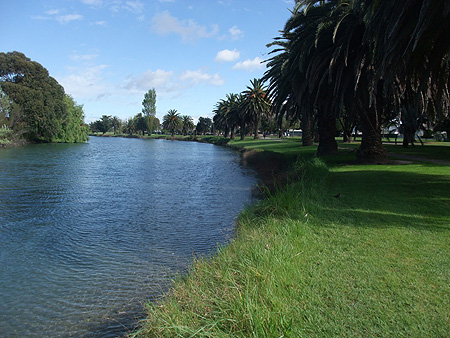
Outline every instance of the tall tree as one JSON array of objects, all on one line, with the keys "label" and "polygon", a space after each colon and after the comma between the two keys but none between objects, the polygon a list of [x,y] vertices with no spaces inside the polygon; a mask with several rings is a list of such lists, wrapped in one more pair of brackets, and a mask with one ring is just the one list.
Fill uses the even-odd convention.
[{"label": "tall tree", "polygon": [[245,112],[251,119],[253,123],[254,129],[254,138],[257,139],[259,138],[258,128],[259,130],[260,119],[263,114],[270,114],[271,110],[271,103],[266,92],[267,90],[263,85],[263,80],[254,78],[256,79],[251,80],[251,86],[247,86],[247,89],[243,93],[245,99],[243,103],[242,108]]},{"label": "tall tree", "polygon": [[155,88],[151,88],[146,94],[145,92],[144,98],[142,104],[143,105],[142,112],[146,118],[146,121],[149,135],[153,132],[154,126],[154,119],[156,115],[156,92]]},{"label": "tall tree", "polygon": [[214,125],[214,129],[218,132],[223,131],[225,139],[229,137],[230,130],[229,119],[227,118],[228,108],[227,101],[223,99],[217,103],[213,111],[214,115],[213,120]]}]

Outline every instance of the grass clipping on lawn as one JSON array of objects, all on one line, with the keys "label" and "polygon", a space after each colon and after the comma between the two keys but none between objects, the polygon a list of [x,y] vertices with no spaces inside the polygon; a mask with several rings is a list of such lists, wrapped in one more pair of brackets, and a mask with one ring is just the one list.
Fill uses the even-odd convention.
[{"label": "grass clipping on lawn", "polygon": [[329,169],[319,158],[298,161],[293,172],[294,179],[278,192],[243,212],[238,221],[236,238],[213,257],[196,260],[187,276],[179,278],[163,301],[148,305],[148,316],[136,337],[427,337],[448,337],[450,330],[450,173],[448,167],[426,164],[371,166],[344,166]]}]

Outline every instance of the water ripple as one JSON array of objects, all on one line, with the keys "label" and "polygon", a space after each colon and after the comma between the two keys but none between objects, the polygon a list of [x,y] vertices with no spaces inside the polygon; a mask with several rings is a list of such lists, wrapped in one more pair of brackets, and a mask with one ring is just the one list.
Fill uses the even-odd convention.
[{"label": "water ripple", "polygon": [[254,179],[253,174],[240,166],[237,155],[226,149],[206,144],[128,139],[93,139],[88,144],[70,145],[34,145],[12,150],[3,148],[0,152],[0,281],[0,337],[114,337],[128,331],[143,314],[143,303],[163,292],[172,275],[186,270],[193,256],[209,253],[232,236],[234,218],[245,203],[249,203]]}]

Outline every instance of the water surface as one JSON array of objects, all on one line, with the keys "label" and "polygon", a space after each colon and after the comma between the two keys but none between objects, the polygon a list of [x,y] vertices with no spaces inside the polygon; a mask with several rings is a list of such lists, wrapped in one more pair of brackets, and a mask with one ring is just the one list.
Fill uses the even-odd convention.
[{"label": "water surface", "polygon": [[217,246],[224,244],[232,236],[234,219],[245,204],[251,202],[251,188],[255,181],[253,173],[239,164],[239,156],[228,149],[207,144],[168,141],[113,138],[92,138],[87,144],[47,144],[0,150],[0,337],[114,337],[128,331],[142,314],[143,304],[162,292],[169,279],[187,268],[193,256],[211,253]]}]

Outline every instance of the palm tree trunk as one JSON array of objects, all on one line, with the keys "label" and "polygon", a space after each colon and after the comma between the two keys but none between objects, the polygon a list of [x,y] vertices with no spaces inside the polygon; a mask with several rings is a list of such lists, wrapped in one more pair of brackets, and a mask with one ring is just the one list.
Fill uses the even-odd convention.
[{"label": "palm tree trunk", "polygon": [[259,139],[259,135],[258,131],[259,127],[259,115],[257,115],[255,119],[254,132],[254,139]]},{"label": "palm tree trunk", "polygon": [[242,123],[240,129],[240,140],[245,140],[245,123]]},{"label": "palm tree trunk", "polygon": [[323,155],[336,154],[338,151],[337,147],[337,143],[335,139],[336,131],[336,123],[335,119],[334,114],[324,114],[319,112],[318,124],[319,138],[319,144],[317,152],[318,155]]},{"label": "palm tree trunk", "polygon": [[231,128],[231,135],[230,136],[231,140],[235,140],[235,129],[233,128]]},{"label": "palm tree trunk", "polygon": [[304,146],[308,146],[313,145],[312,131],[311,128],[311,112],[308,110],[304,109],[302,112],[301,128],[302,130],[302,145]]},{"label": "palm tree trunk", "polygon": [[382,143],[381,132],[381,126],[379,117],[380,117],[376,111],[372,106],[366,113],[361,115],[362,129],[362,138],[361,145],[357,152],[357,161],[361,163],[383,163],[387,162],[387,152]]}]

